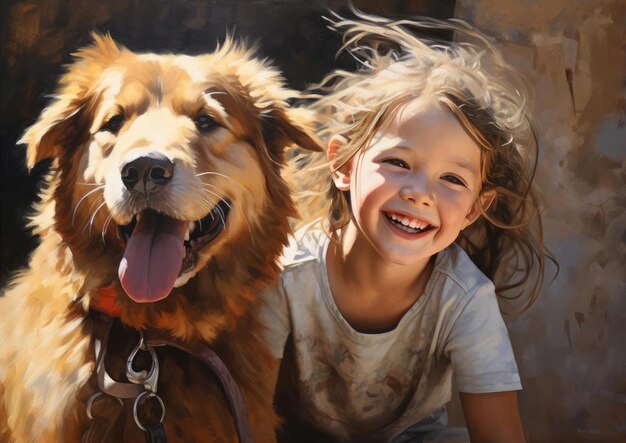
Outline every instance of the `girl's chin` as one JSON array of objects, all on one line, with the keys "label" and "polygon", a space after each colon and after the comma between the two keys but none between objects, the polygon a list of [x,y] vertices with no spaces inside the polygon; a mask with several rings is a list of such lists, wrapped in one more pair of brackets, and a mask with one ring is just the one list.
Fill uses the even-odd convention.
[{"label": "girl's chin", "polygon": [[387,245],[379,248],[379,253],[385,262],[391,264],[399,266],[417,266],[425,264],[435,254],[431,254],[430,251],[416,250],[415,248],[409,249],[402,247],[393,248]]}]

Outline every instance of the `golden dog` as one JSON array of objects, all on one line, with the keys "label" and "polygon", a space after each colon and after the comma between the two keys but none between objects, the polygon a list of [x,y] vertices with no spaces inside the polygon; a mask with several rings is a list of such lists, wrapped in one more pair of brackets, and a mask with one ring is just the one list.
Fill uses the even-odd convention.
[{"label": "golden dog", "polygon": [[[180,343],[209,344],[228,366],[246,401],[253,436],[258,443],[273,442],[277,419],[273,411],[271,385],[264,377],[276,370],[272,358],[257,336],[261,327],[255,318],[257,295],[278,277],[277,259],[289,233],[288,217],[296,215],[288,187],[281,174],[286,148],[292,145],[311,150],[320,150],[303,111],[289,108],[285,101],[295,93],[284,88],[278,73],[247,49],[229,39],[213,53],[200,56],[137,54],[118,46],[109,36],[94,36],[94,44],[80,51],[59,84],[58,93],[24,137],[29,168],[42,159],[53,158],[49,180],[30,224],[42,242],[31,257],[29,268],[15,277],[0,300],[0,440],[21,442],[146,441],[141,425],[163,424],[168,441],[237,441],[234,421],[222,390],[212,372],[195,357],[170,346],[151,348],[140,346],[142,357],[134,361],[129,356],[138,345],[138,330],[157,330]],[[147,386],[146,407],[135,399],[99,394],[104,382],[97,377],[109,377],[108,384]],[[96,343],[97,310],[117,318],[104,340]],[[157,359],[158,387],[143,379],[131,381],[128,371],[145,375]],[[108,337],[108,348],[100,373],[95,362]]]}]

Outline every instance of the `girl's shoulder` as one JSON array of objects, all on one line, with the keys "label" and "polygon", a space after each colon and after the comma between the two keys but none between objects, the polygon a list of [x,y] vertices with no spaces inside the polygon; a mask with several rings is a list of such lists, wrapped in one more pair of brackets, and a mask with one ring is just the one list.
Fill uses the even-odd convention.
[{"label": "girl's shoulder", "polygon": [[482,324],[493,321],[502,321],[494,285],[490,279],[483,274],[470,258],[463,248],[454,243],[438,254],[434,269],[429,282],[427,304],[429,310],[436,312],[435,317],[443,319],[445,336],[451,333],[454,327],[458,330],[472,329],[474,324]]},{"label": "girl's shoulder", "polygon": [[457,243],[452,243],[449,247],[439,253],[435,265],[434,272],[453,282],[463,292],[467,294],[472,294],[476,292],[478,288],[485,287],[493,288],[493,284],[489,278],[477,267],[464,250]]}]

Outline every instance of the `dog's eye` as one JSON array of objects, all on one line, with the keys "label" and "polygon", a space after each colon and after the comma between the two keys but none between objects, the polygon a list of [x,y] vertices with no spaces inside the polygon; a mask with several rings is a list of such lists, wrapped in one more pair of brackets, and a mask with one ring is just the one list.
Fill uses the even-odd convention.
[{"label": "dog's eye", "polygon": [[196,117],[195,122],[198,129],[203,132],[209,132],[219,125],[210,115],[203,114]]},{"label": "dog's eye", "polygon": [[107,131],[113,134],[117,134],[123,125],[125,121],[125,116],[119,114],[112,117],[101,127],[100,131]]}]

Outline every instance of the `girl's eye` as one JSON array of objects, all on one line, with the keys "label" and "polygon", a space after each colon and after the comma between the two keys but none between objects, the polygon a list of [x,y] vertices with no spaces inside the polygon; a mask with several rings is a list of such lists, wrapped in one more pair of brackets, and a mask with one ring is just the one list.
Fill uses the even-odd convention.
[{"label": "girl's eye", "polygon": [[442,179],[451,183],[455,185],[466,186],[466,184],[463,180],[458,177],[454,175],[446,175],[442,176]]},{"label": "girl's eye", "polygon": [[392,159],[387,159],[383,160],[383,163],[387,163],[404,169],[410,169],[409,165],[404,161],[400,159],[394,158],[390,158]]}]

